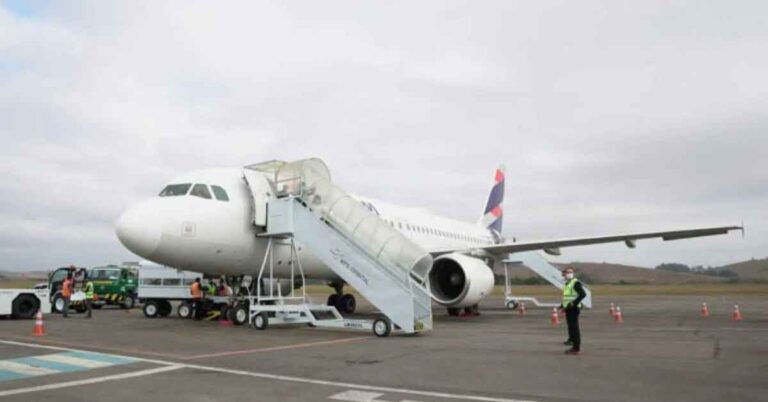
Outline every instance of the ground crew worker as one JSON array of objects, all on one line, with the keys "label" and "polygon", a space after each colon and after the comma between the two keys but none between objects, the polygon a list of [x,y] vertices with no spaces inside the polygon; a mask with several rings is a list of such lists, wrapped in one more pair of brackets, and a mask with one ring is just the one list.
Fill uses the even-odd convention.
[{"label": "ground crew worker", "polygon": [[561,271],[566,284],[563,288],[563,297],[561,307],[565,312],[569,337],[565,344],[572,346],[565,353],[569,355],[576,355],[580,354],[581,339],[578,318],[581,307],[581,301],[586,297],[586,293],[581,282],[575,278],[573,268],[568,267]]},{"label": "ground crew worker", "polygon": [[216,296],[216,287],[215,283],[211,280],[208,285],[207,290],[207,294],[211,296]]},{"label": "ground crew worker", "polygon": [[94,298],[94,286],[92,281],[88,278],[86,273],[85,280],[86,282],[84,287],[85,299],[84,301],[87,312],[85,318],[92,318],[92,302]]},{"label": "ground crew worker", "polygon": [[70,300],[72,294],[73,288],[73,276],[71,270],[67,275],[66,279],[62,282],[61,294],[63,302],[62,315],[65,318],[69,318],[68,315]]},{"label": "ground crew worker", "polygon": [[202,308],[201,302],[203,297],[203,293],[201,288],[200,277],[195,278],[195,282],[192,283],[190,287],[190,291],[192,299],[192,315],[194,319],[200,319],[201,312]]},{"label": "ground crew worker", "polygon": [[231,294],[229,289],[227,285],[223,282],[219,285],[218,292],[218,296],[230,296]]}]

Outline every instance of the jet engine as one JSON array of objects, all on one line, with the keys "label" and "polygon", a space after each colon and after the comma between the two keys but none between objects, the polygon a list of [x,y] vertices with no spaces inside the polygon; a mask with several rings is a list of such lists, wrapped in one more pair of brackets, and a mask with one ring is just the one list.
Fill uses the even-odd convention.
[{"label": "jet engine", "polygon": [[432,296],[437,302],[447,307],[466,307],[474,305],[490,294],[494,285],[494,276],[490,267],[481,260],[458,253],[452,253],[440,256],[435,259],[429,275],[429,279]]}]

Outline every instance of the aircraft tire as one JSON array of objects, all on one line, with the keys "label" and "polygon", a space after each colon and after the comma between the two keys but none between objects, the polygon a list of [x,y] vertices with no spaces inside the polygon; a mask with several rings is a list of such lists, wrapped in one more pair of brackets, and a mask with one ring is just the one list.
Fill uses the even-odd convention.
[{"label": "aircraft tire", "polygon": [[336,306],[339,311],[343,314],[351,314],[355,312],[356,308],[356,300],[353,294],[345,294],[339,298]]},{"label": "aircraft tire", "polygon": [[459,316],[461,310],[460,308],[448,307],[447,310],[449,316]]}]

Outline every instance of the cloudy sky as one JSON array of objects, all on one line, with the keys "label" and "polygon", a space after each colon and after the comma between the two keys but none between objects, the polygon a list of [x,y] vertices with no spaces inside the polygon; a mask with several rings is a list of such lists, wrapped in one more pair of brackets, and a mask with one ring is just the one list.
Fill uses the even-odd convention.
[{"label": "cloudy sky", "polygon": [[66,264],[90,265],[136,259],[118,243],[112,227],[120,212],[143,197],[155,195],[171,177],[190,169],[316,156],[326,160],[339,184],[361,194],[405,205],[424,206],[442,215],[476,221],[497,164],[507,165],[505,234],[527,240],[746,223],[747,234],[675,242],[643,241],[632,251],[619,244],[565,250],[561,261],[606,261],[653,266],[663,262],[714,265],[768,256],[768,28],[768,5],[761,1],[607,1],[361,2],[357,1],[227,2],[64,2],[0,1],[0,192],[0,269],[45,269]]}]

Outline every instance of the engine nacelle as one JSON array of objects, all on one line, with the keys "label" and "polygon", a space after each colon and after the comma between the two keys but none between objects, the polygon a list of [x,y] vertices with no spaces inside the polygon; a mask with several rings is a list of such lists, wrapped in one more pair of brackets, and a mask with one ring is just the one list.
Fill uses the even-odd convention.
[{"label": "engine nacelle", "polygon": [[429,280],[432,296],[438,303],[448,307],[468,307],[476,304],[482,299],[490,295],[494,285],[494,276],[492,270],[482,260],[456,253],[452,253],[436,257],[429,275]]}]

